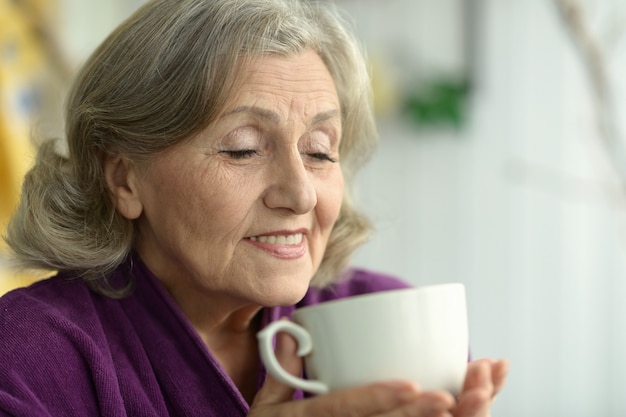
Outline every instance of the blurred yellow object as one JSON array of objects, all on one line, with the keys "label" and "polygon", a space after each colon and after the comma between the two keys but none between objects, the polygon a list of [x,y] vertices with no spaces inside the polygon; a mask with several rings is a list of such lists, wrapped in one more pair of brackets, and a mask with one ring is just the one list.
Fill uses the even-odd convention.
[{"label": "blurred yellow object", "polygon": [[382,117],[396,113],[400,101],[397,87],[393,81],[393,77],[388,64],[382,55],[378,56],[372,55],[369,62],[373,94],[373,103],[376,116]]},{"label": "blurred yellow object", "polygon": [[20,273],[13,270],[8,267],[0,267],[0,296],[1,296],[13,289],[26,286],[42,278],[35,275]]},{"label": "blurred yellow object", "polygon": [[[7,223],[17,204],[24,175],[33,162],[34,151],[31,139],[31,129],[41,114],[45,84],[45,74],[49,70],[45,47],[38,37],[36,22],[45,17],[55,1],[45,1],[17,2],[9,0],[0,0],[0,229],[4,233]],[[13,287],[29,284],[34,278],[9,272],[6,260],[0,259],[0,295]],[[5,250],[4,246],[0,243],[0,250]]]}]

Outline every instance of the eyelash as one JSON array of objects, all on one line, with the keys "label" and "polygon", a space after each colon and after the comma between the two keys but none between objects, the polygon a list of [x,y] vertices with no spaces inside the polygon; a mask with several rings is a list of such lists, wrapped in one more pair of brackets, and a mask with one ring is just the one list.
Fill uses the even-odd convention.
[{"label": "eyelash", "polygon": [[318,159],[322,161],[327,161],[333,163],[337,162],[336,159],[330,157],[330,155],[323,153],[312,153],[308,155],[310,156],[317,159]]},{"label": "eyelash", "polygon": [[[257,150],[238,150],[236,151],[220,151],[220,153],[224,153],[234,159],[244,159],[249,158],[257,154]],[[311,153],[307,155],[321,161],[327,161],[333,163],[337,162],[337,160],[330,157],[330,155],[323,153]]]},{"label": "eyelash", "polygon": [[224,153],[234,159],[244,159],[257,155],[257,151],[255,150],[250,149],[248,150],[224,151],[220,151],[220,153]]}]

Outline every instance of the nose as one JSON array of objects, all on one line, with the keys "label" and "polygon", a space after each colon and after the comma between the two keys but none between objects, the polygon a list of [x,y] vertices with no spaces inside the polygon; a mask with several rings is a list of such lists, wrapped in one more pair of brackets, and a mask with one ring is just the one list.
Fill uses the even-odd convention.
[{"label": "nose", "polygon": [[285,209],[297,214],[304,214],[313,210],[317,203],[317,195],[315,187],[310,174],[305,166],[301,156],[298,151],[293,151],[288,154],[274,160],[269,170],[270,180],[268,189],[266,191],[263,199],[266,206],[275,209]]}]

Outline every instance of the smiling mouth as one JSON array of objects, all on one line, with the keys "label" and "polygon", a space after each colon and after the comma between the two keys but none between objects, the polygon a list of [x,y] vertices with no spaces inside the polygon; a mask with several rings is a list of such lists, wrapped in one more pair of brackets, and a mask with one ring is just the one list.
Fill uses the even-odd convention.
[{"label": "smiling mouth", "polygon": [[282,245],[297,245],[301,244],[303,237],[303,233],[297,233],[289,235],[280,235],[258,236],[253,236],[248,239],[254,242],[271,244]]}]

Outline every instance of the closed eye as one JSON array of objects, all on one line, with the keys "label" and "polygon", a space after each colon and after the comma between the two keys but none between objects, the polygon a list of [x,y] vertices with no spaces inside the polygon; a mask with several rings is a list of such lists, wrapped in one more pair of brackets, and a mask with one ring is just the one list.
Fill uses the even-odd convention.
[{"label": "closed eye", "polygon": [[229,156],[234,159],[244,159],[257,155],[257,151],[252,149],[247,149],[245,150],[229,150],[219,151],[219,153],[228,155]]},{"label": "closed eye", "polygon": [[329,157],[331,156],[325,153],[309,153],[308,155],[313,158],[318,159],[322,161],[326,161],[335,163],[337,160],[333,158]]}]

